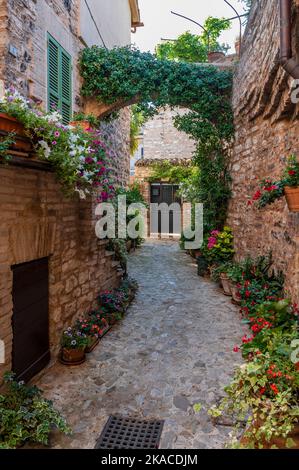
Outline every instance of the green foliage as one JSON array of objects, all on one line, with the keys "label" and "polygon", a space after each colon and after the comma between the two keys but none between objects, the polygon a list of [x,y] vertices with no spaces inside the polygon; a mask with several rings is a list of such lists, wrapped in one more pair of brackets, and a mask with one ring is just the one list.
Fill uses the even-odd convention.
[{"label": "green foliage", "polygon": [[126,242],[125,240],[116,238],[117,239],[110,239],[107,245],[107,250],[116,252],[115,253],[115,259],[119,261],[122,268],[125,272],[127,272],[127,268],[128,254],[126,246]]},{"label": "green foliage", "polygon": [[205,20],[204,25],[205,30],[202,34],[202,42],[208,47],[209,51],[226,51],[228,48],[228,46],[218,44],[218,40],[222,32],[226,30],[230,29],[231,25],[230,21],[229,21],[224,18],[209,17]]},{"label": "green foliage", "polygon": [[140,110],[138,105],[133,105],[131,108],[130,134],[130,151],[131,155],[135,155],[134,154],[138,149],[138,142],[139,144],[138,138],[141,129],[145,121],[145,118],[141,110]]},{"label": "green foliage", "polygon": [[228,46],[219,44],[218,40],[221,33],[225,30],[230,29],[231,23],[223,18],[218,18],[208,17],[204,24],[205,31],[203,31],[201,35],[194,35],[188,31],[179,36],[175,41],[169,41],[159,44],[156,49],[156,54],[159,59],[177,60],[181,62],[200,63],[207,62],[208,56],[208,52],[213,51],[226,51]]},{"label": "green foliage", "polygon": [[227,206],[230,195],[230,177],[228,171],[228,161],[227,144],[231,139],[234,133],[233,118],[230,100],[232,81],[232,76],[230,72],[220,70],[213,66],[203,66],[166,60],[159,60],[150,53],[143,53],[134,48],[116,48],[112,50],[108,50],[94,46],[83,51],[81,58],[81,71],[84,81],[82,92],[85,96],[95,96],[102,102],[112,104],[119,101],[124,103],[138,101],[145,117],[153,116],[162,107],[169,106],[173,107],[182,106],[190,109],[190,113],[175,116],[174,124],[178,129],[185,132],[196,141],[197,145],[194,160],[200,171],[198,183],[198,202],[204,203],[204,229],[206,233],[214,227],[222,228],[226,218]]},{"label": "green foliage", "polygon": [[213,230],[210,234],[210,236],[205,239],[201,250],[203,255],[207,261],[209,265],[217,263],[221,263],[230,261],[233,257],[234,253],[232,228],[225,226],[223,231]]},{"label": "green foliage", "polygon": [[88,343],[88,339],[86,335],[81,332],[77,327],[69,327],[63,332],[62,336],[61,345],[63,348],[76,350],[79,349],[85,349]]},{"label": "green foliage", "polygon": [[31,140],[40,159],[48,161],[52,166],[66,193],[71,194],[77,191],[82,199],[93,192],[98,194],[99,202],[104,201],[114,196],[114,182],[109,167],[109,161],[105,143],[101,141],[99,135],[96,131],[86,132],[78,128],[74,129],[70,126],[63,126],[61,115],[56,111],[45,113],[23,97],[13,88],[6,91],[5,96],[0,99],[0,112],[16,118],[24,127],[26,134]]},{"label": "green foliage", "polygon": [[34,386],[27,386],[22,382],[17,382],[14,374],[7,373],[4,377],[6,391],[0,395],[0,449],[10,449],[18,447],[27,442],[32,442],[45,445],[48,444],[48,438],[51,431],[55,428],[66,434],[70,434],[70,429],[58,411],[54,410],[52,402],[43,398],[41,390]]},{"label": "green foliage", "polygon": [[91,128],[98,128],[99,126],[99,121],[95,116],[90,114],[86,115],[86,114],[82,112],[78,112],[74,114],[73,119],[74,122],[78,122],[87,121],[90,125]]},{"label": "green foliage", "polygon": [[[128,214],[128,207],[132,204],[141,204],[146,208],[146,203],[141,192],[139,183],[137,182],[132,184],[127,188],[118,188],[116,192],[116,196],[126,196],[126,226],[136,217],[140,214],[140,210],[136,209],[132,214]],[[132,239],[127,234],[127,240],[132,240],[134,246],[139,246],[143,242],[143,238],[139,237]],[[118,212],[117,197],[114,201],[115,205],[116,216],[118,216]],[[138,229],[139,227],[135,228]]]},{"label": "green foliage", "polygon": [[149,182],[162,181],[167,181],[179,185],[178,195],[182,197],[185,201],[194,202],[198,200],[198,188],[200,171],[198,167],[191,163],[173,164],[167,160],[163,160],[163,161],[155,163],[151,165],[151,176],[147,179]]},{"label": "green foliage", "polygon": [[[272,439],[277,437],[286,439],[285,445],[293,446],[288,436],[299,420],[298,394],[299,386],[299,372],[296,366],[296,353],[293,358],[293,346],[299,345],[298,316],[299,311],[297,305],[292,305],[290,300],[284,297],[284,277],[281,272],[275,273],[272,269],[273,258],[271,253],[266,256],[262,256],[256,259],[247,258],[238,263],[226,263],[218,267],[219,273],[225,272],[231,280],[236,282],[241,302],[241,312],[252,333],[250,338],[247,334],[243,336],[241,346],[233,348],[237,353],[240,349],[243,355],[249,362],[236,369],[235,376],[230,385],[225,388],[226,396],[221,402],[220,406],[213,408],[209,414],[216,419],[224,413],[232,415],[237,422],[231,446],[236,447],[263,448],[271,445]],[[240,430],[239,422],[246,422],[246,427],[241,443],[239,442]]]},{"label": "green foliage", "polygon": [[11,133],[4,137],[1,137],[0,142],[0,163],[6,163],[10,161],[11,159],[11,157],[8,152],[9,149],[15,142],[14,138],[15,134],[13,133]]},{"label": "green foliage", "polygon": [[188,31],[181,35],[174,41],[170,41],[164,42],[160,44],[156,47],[156,55],[158,59],[175,60],[183,62],[198,63],[202,63],[207,62],[208,54],[208,50],[206,44],[203,43],[201,36],[192,34]]},{"label": "green foliage", "polygon": [[273,181],[269,179],[263,179],[260,184],[260,188],[256,191],[251,200],[248,201],[248,206],[256,203],[258,208],[262,208],[266,206],[271,204],[284,196],[284,189],[286,186],[295,187],[299,187],[299,162],[295,154],[288,157],[286,166],[283,173],[281,180],[277,181]]}]

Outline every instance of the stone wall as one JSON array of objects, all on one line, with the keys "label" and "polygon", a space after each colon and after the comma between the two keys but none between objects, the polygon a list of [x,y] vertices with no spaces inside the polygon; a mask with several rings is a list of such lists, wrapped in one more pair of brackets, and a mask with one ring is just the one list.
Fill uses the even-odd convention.
[{"label": "stone wall", "polygon": [[[12,334],[12,265],[49,256],[49,312],[51,351],[53,360],[57,357],[61,333],[66,326],[71,324],[73,319],[92,308],[99,291],[117,286],[121,275],[117,262],[113,261],[112,254],[105,251],[105,242],[97,240],[95,233],[94,201],[79,201],[77,197],[67,198],[63,193],[52,172],[41,169],[30,169],[27,163],[28,155],[20,155],[24,158],[23,167],[11,166],[0,166],[0,205],[1,211],[0,234],[0,339],[5,341],[5,365],[0,367],[0,381],[2,372],[11,368]],[[47,97],[47,35],[48,31],[71,55],[73,60],[73,110],[80,109],[82,104],[79,92],[81,84],[78,66],[78,53],[84,45],[79,35],[79,0],[0,0],[0,77],[7,86],[13,85],[24,95],[42,104],[46,109]],[[130,110],[124,109],[117,120],[102,125],[102,130],[109,142],[109,149],[113,158],[112,164],[121,185],[129,181],[129,163],[130,159],[129,142]],[[125,43],[130,32],[129,23]],[[115,36],[121,41],[118,30]],[[114,34],[112,24],[110,34]]]},{"label": "stone wall", "polygon": [[74,318],[85,313],[93,306],[98,292],[118,285],[120,273],[116,269],[111,253],[105,251],[105,242],[97,239],[94,232],[93,205],[90,201],[81,201],[77,198],[66,198],[51,172],[8,166],[0,169],[0,192],[1,210],[0,245],[0,337],[5,343],[5,365],[0,368],[0,374],[11,367],[12,331],[11,319],[12,311],[12,273],[11,266],[17,264],[49,256],[49,309],[51,354],[54,359],[58,353],[61,333],[64,328],[72,323]]},{"label": "stone wall", "polygon": [[[25,96],[29,97],[38,102],[45,108],[47,107],[47,33],[51,34],[72,57],[73,69],[72,83],[73,87],[73,111],[79,111],[83,104],[80,94],[80,90],[82,83],[78,63],[79,52],[86,45],[82,40],[82,32],[80,28],[80,16],[82,4],[81,0],[44,0],[40,1],[30,0],[0,0],[0,17],[3,21],[0,26],[1,37],[0,42],[0,77],[7,86],[13,85]],[[130,158],[129,143],[129,137],[130,115],[129,108],[120,112],[120,118],[110,125],[104,125],[105,133],[109,137],[114,155],[115,164],[124,184],[128,183]],[[130,22],[126,21],[126,32],[121,34],[117,25],[122,19],[122,8],[118,12],[114,6],[112,10],[106,7],[101,13],[101,21],[107,21],[110,25],[109,38],[115,35],[113,44],[126,45],[130,36]],[[7,17],[7,30],[3,29],[5,21]],[[102,45],[98,36],[96,44]],[[130,11],[128,1],[125,8]],[[12,49],[16,56],[11,54]],[[115,23],[111,23],[113,17]],[[88,22],[92,22],[90,17]]]},{"label": "stone wall", "polygon": [[[299,214],[289,212],[284,198],[261,210],[248,206],[248,201],[257,189],[259,181],[264,178],[280,178],[287,156],[293,153],[299,155],[299,139],[298,106],[294,105],[290,100],[292,80],[279,65],[279,18],[278,3],[271,0],[254,0],[243,42],[242,56],[234,77],[233,103],[236,129],[236,134],[231,166],[233,196],[230,204],[228,222],[233,227],[235,235],[235,246],[238,259],[249,254],[253,256],[265,254],[271,249],[275,260],[275,269],[284,271],[286,275],[286,285],[295,301],[299,301]],[[299,17],[298,12],[294,9],[294,46],[298,37]]]},{"label": "stone wall", "polygon": [[183,114],[189,111],[182,109],[171,110],[167,108],[145,124],[143,131],[144,158],[147,159],[171,160],[176,159],[191,159],[194,151],[195,151],[195,142],[185,133],[176,129],[173,123],[173,118],[178,114]]}]

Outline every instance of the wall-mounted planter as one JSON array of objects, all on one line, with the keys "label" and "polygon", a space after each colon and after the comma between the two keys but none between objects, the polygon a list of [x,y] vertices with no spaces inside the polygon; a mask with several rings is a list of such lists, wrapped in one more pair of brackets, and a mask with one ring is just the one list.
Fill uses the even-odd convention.
[{"label": "wall-mounted planter", "polygon": [[89,122],[90,121],[81,120],[83,121],[74,121],[70,122],[70,125],[74,127],[79,127],[84,131],[90,130],[91,126]]},{"label": "wall-mounted planter", "polygon": [[17,150],[25,152],[29,152],[32,151],[32,144],[28,138],[27,138],[25,130],[23,125],[16,119],[4,113],[0,113],[0,131],[4,132],[8,134],[13,132],[15,135],[14,140],[15,138],[15,143],[13,146],[13,150]]},{"label": "wall-mounted planter", "polygon": [[286,186],[284,190],[285,191],[285,195],[289,209],[292,212],[299,212],[299,187],[292,187]]}]

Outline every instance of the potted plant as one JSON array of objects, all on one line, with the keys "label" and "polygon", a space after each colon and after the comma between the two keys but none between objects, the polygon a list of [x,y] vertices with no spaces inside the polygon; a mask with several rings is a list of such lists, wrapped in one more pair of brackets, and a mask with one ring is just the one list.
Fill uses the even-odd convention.
[{"label": "potted plant", "polygon": [[230,280],[228,276],[228,271],[233,268],[231,267],[233,266],[231,262],[227,262],[221,264],[214,269],[212,273],[212,279],[216,281],[220,281],[224,294],[228,296],[232,296],[231,284]]},{"label": "potted plant", "polygon": [[[223,413],[232,415],[237,424],[234,429],[234,436],[231,442],[231,447],[254,448],[283,448],[287,447],[299,448],[299,441],[298,374],[295,370],[294,365],[290,363],[288,359],[276,361],[269,353],[263,354],[259,353],[249,362],[239,367],[236,371],[234,379],[229,386],[225,388],[226,396],[221,402],[220,406],[214,407],[208,413],[217,421]],[[240,425],[244,420],[248,423],[241,439],[239,439]]]},{"label": "potted plant", "polygon": [[229,282],[230,289],[233,301],[235,304],[240,305],[241,303],[241,297],[239,292],[240,286],[241,281],[242,283],[243,277],[243,268],[242,264],[234,263],[227,270],[227,275]]},{"label": "potted plant", "polygon": [[87,353],[91,353],[98,344],[99,343],[102,332],[101,328],[100,327],[97,322],[94,321],[94,316],[91,316],[77,320],[76,325],[77,330],[86,335],[88,343],[87,344],[85,351]]},{"label": "potted plant", "polygon": [[125,309],[125,304],[124,293],[117,289],[116,289],[112,291],[106,291],[100,294],[98,297],[99,306],[103,307],[107,312],[112,313],[116,313],[123,314]]},{"label": "potted plant", "polygon": [[299,163],[293,154],[289,159],[285,172],[284,185],[284,191],[288,206],[291,212],[299,212]]},{"label": "potted plant", "polygon": [[269,179],[264,179],[260,184],[260,188],[248,202],[248,205],[257,204],[258,208],[262,208],[285,196],[287,201],[288,207],[291,212],[299,212],[299,163],[295,155],[292,155],[288,158],[287,163],[282,179],[277,181],[273,181]]},{"label": "potted plant", "polygon": [[14,137],[12,143],[11,142],[12,149],[28,152],[33,149],[32,144],[28,138],[25,130],[24,125],[15,118],[5,113],[0,113],[0,130],[5,132],[8,136],[13,135]]},{"label": "potted plant", "polygon": [[82,112],[79,112],[74,114],[73,121],[70,122],[70,125],[74,127],[80,127],[83,131],[87,131],[93,128],[95,128],[99,127],[98,120],[95,116],[91,115],[86,115]]},{"label": "potted plant", "polygon": [[88,345],[88,337],[83,333],[75,327],[69,327],[63,332],[61,344],[62,347],[61,360],[64,364],[75,365],[83,363],[85,360],[85,350]]}]

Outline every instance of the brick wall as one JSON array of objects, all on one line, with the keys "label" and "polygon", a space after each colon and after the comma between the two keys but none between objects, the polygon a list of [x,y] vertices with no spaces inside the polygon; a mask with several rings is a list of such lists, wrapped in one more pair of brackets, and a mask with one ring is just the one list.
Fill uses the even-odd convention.
[{"label": "brick wall", "polygon": [[[3,370],[11,369],[12,330],[11,322],[12,312],[12,265],[49,256],[49,290],[50,300],[49,309],[51,350],[53,359],[58,355],[61,331],[77,317],[93,307],[96,296],[100,290],[114,287],[119,284],[120,273],[110,254],[105,251],[105,242],[97,240],[95,233],[94,206],[93,201],[79,201],[77,197],[66,198],[51,172],[13,166],[1,166],[0,167],[0,205],[1,211],[0,234],[0,339],[5,341],[5,365],[0,367],[0,381]],[[47,70],[47,31],[59,42],[73,57],[73,99],[74,110],[79,109],[82,104],[79,93],[81,84],[78,66],[78,53],[83,46],[78,33],[80,0],[0,0],[0,77],[7,86],[13,85],[23,94],[41,102],[46,108]],[[127,184],[129,177],[129,140],[130,110],[126,109],[121,111],[119,118],[109,124],[103,123],[102,130],[108,140],[115,170],[121,184]],[[11,54],[12,46],[17,56]]]},{"label": "brick wall", "polygon": [[[284,167],[286,157],[292,153],[299,155],[299,146],[298,135],[299,131],[298,116],[298,107],[291,102],[290,93],[292,80],[279,65],[279,26],[278,3],[271,0],[254,1],[243,43],[242,57],[236,71],[234,81],[233,105],[235,114],[236,134],[231,166],[233,196],[230,204],[228,222],[233,227],[235,235],[235,246],[238,258],[251,254],[253,256],[265,254],[271,249],[274,256],[276,269],[285,271],[286,277],[286,285],[294,299],[299,301],[299,215],[288,211],[285,199],[280,200],[262,210],[248,207],[247,202],[257,188],[259,180],[266,177],[279,178]],[[294,10],[294,46],[298,40],[299,15]]]},{"label": "brick wall", "polygon": [[11,266],[17,264],[49,256],[49,302],[50,336],[52,357],[55,358],[58,353],[61,333],[65,327],[70,325],[74,318],[85,313],[93,306],[98,292],[118,285],[120,273],[116,271],[111,254],[105,251],[105,242],[97,239],[94,232],[93,201],[81,201],[77,198],[66,198],[51,172],[9,166],[0,168],[0,190],[1,212],[0,237],[0,337],[5,343],[5,351],[6,365],[0,368],[0,373],[11,368],[12,328],[11,324],[12,306],[12,273]]},{"label": "brick wall", "polygon": [[[85,46],[80,37],[80,29],[79,25],[81,0],[74,0],[70,2],[63,0],[45,0],[41,1],[29,0],[0,0],[0,18],[7,18],[7,31],[3,30],[6,21],[0,23],[0,52],[4,52],[0,55],[0,78],[4,80],[6,86],[14,85],[22,94],[42,103],[43,108],[47,108],[47,33],[51,34],[72,57],[73,71],[72,83],[73,87],[73,111],[79,111],[83,104],[80,94],[80,90],[82,83],[78,63],[79,52]],[[130,158],[129,143],[130,111],[126,109],[120,112],[120,118],[108,125],[104,124],[103,129],[110,142],[111,149],[114,154],[115,166],[124,184],[128,182]],[[120,44],[126,43],[131,28],[128,24],[128,32],[123,39],[116,30],[115,36]],[[17,57],[13,56],[9,51],[12,46],[16,52]],[[109,8],[105,10],[105,15],[109,15]],[[109,34],[113,36],[113,26]],[[115,8],[113,13],[115,18]]]},{"label": "brick wall", "polygon": [[190,159],[195,149],[194,141],[185,133],[176,129],[173,123],[173,119],[178,113],[182,114],[187,112],[187,110],[181,109],[172,110],[168,109],[162,111],[156,116],[145,124],[143,134],[144,158],[147,159],[170,159]]}]

